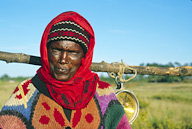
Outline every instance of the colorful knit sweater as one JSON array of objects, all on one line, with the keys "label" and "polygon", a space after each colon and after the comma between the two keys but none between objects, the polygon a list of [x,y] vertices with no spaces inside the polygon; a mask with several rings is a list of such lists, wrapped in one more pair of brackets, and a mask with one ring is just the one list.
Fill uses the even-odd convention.
[{"label": "colorful knit sweater", "polygon": [[24,129],[26,128],[31,129],[35,128],[36,129],[61,129],[59,128],[69,129],[117,129],[115,128],[122,129],[127,129],[131,128],[129,124],[123,108],[117,99],[113,91],[113,89],[104,82],[99,81],[96,92],[94,96],[85,108],[80,110],[73,110],[69,111],[69,110],[63,108],[54,101],[49,94],[47,89],[45,83],[40,80],[37,75],[31,79],[23,81],[18,85],[13,93],[9,99],[5,104],[0,113],[0,128],[5,129]]}]

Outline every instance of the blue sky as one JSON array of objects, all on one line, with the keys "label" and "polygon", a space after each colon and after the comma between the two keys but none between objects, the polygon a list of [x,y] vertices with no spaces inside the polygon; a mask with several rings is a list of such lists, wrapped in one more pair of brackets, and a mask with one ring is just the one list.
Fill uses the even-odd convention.
[{"label": "blue sky", "polygon": [[[139,65],[142,63],[152,63],[154,62],[162,64],[166,64],[169,62],[179,62],[183,64],[192,62],[191,58],[192,52],[192,0],[96,0],[98,1],[84,0],[80,1],[76,0],[71,1],[69,0],[55,0],[57,1],[49,0],[0,0],[0,51],[3,51],[17,53],[24,53],[39,56],[39,47],[42,34],[46,26],[54,17],[63,12],[68,11],[76,11],[87,19],[90,23],[95,31],[96,41],[93,62],[98,62],[105,61],[109,63],[116,62],[121,62],[121,58],[127,65]],[[39,67],[33,65],[13,63],[6,64],[6,63],[0,60],[0,76],[7,74],[12,77],[19,76],[31,76],[35,75],[36,71]]]}]

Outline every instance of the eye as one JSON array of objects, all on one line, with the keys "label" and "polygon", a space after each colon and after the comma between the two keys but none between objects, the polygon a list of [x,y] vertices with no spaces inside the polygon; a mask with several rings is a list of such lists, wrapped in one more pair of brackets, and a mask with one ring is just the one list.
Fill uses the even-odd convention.
[{"label": "eye", "polygon": [[72,54],[78,54],[80,52],[73,50],[69,50],[68,52]]},{"label": "eye", "polygon": [[61,52],[61,50],[57,48],[51,48],[51,52],[54,54],[60,54]]}]

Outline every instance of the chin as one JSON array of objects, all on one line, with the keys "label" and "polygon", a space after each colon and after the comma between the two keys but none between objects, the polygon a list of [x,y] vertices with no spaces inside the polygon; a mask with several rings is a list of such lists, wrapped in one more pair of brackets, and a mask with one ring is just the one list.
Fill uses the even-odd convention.
[{"label": "chin", "polygon": [[59,81],[68,81],[72,78],[69,77],[57,76],[55,76],[55,79]]}]

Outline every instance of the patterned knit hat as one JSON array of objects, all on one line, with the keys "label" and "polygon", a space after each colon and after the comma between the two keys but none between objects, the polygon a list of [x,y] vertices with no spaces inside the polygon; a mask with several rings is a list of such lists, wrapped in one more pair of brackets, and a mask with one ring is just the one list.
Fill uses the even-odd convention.
[{"label": "patterned knit hat", "polygon": [[73,19],[68,19],[68,21],[62,21],[57,23],[53,25],[49,33],[47,42],[47,46],[49,46],[51,42],[55,41],[64,40],[68,40],[73,41],[77,43],[83,48],[84,53],[85,55],[88,50],[88,46],[90,38],[90,36],[86,31],[85,29],[84,29],[78,24],[73,21],[71,20]]}]

